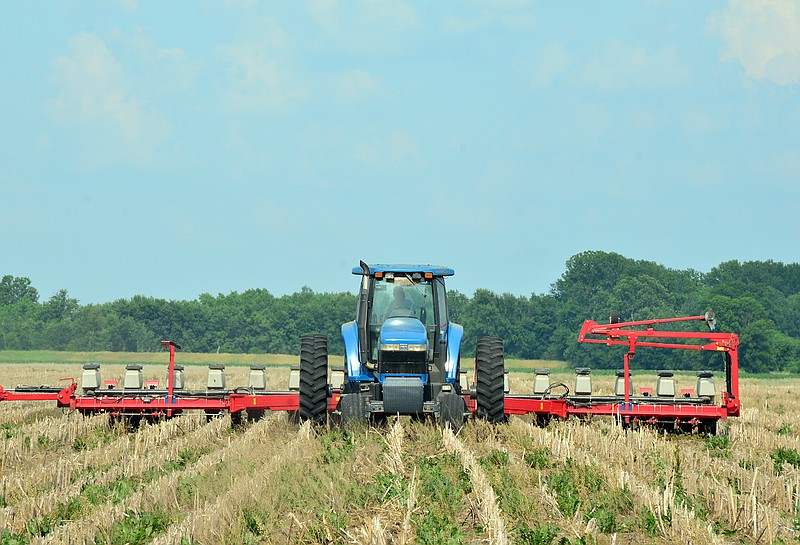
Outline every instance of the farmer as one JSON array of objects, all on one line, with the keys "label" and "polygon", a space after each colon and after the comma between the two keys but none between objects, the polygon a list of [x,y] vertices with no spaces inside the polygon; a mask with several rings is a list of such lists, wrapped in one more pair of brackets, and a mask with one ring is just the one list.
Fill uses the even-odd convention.
[{"label": "farmer", "polygon": [[412,303],[405,298],[405,291],[402,286],[395,286],[393,292],[394,299],[388,306],[386,314],[388,316],[399,315],[401,316],[413,314]]}]

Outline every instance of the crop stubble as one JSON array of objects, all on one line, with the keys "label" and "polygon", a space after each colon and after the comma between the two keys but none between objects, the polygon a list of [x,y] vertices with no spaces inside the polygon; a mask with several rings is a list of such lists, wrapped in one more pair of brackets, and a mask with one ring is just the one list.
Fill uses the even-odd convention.
[{"label": "crop stubble", "polygon": [[[401,418],[382,429],[361,428],[345,438],[336,430],[315,430],[290,424],[281,413],[269,414],[261,421],[231,431],[227,416],[206,423],[203,414],[188,414],[130,432],[111,426],[106,416],[83,417],[53,409],[51,403],[0,403],[1,481],[0,526],[8,543],[124,543],[138,537],[151,543],[659,543],[773,543],[793,541],[798,534],[800,489],[800,409],[800,379],[745,379],[742,386],[743,414],[721,426],[724,434],[713,439],[690,435],[664,435],[653,429],[625,432],[608,420],[557,422],[540,429],[524,418],[513,418],[504,426],[473,422],[457,433]],[[282,388],[286,369],[269,369],[270,388]],[[202,382],[206,370],[187,368],[188,381]],[[229,376],[229,383],[246,384],[246,367]],[[597,388],[609,388],[611,379],[599,378]],[[522,375],[515,375],[513,384],[522,391]]]}]

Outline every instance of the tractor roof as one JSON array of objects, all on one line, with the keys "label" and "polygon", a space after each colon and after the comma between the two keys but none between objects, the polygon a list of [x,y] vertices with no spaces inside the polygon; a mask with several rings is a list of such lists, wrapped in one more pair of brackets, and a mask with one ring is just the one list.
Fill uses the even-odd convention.
[{"label": "tractor roof", "polygon": [[[415,272],[430,273],[434,276],[450,276],[454,275],[454,270],[450,268],[434,265],[421,265],[399,264],[373,264],[368,266],[371,274],[378,272],[413,273]],[[356,275],[363,275],[362,267],[354,267],[352,273]]]}]

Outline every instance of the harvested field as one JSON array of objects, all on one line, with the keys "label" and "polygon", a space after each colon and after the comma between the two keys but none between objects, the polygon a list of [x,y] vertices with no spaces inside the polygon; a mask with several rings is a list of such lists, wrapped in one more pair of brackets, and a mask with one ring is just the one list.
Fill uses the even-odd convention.
[{"label": "harvested field", "polygon": [[[800,379],[750,379],[742,381],[743,417],[722,424],[721,436],[663,435],[654,430],[624,431],[603,417],[589,422],[555,422],[541,429],[516,416],[503,426],[472,422],[457,433],[401,418],[380,429],[361,428],[345,438],[335,429],[315,430],[289,423],[284,413],[269,414],[261,421],[232,430],[227,415],[207,423],[204,414],[191,413],[129,432],[110,423],[107,417],[64,414],[48,402],[0,403],[0,543],[175,543],[518,543],[522,544],[653,543],[787,543],[798,538],[800,490]],[[3,365],[0,381],[6,388],[22,382],[55,385],[61,376],[80,377],[80,365]],[[268,388],[285,389],[288,367],[269,367]],[[204,388],[206,367],[186,366],[189,388]],[[514,393],[530,391],[531,374],[511,373]],[[228,385],[247,384],[247,367],[228,367]],[[124,365],[103,365],[103,378],[122,378]],[[164,379],[165,365],[144,367],[145,379]],[[613,375],[595,376],[597,391],[612,391]],[[636,388],[656,382],[654,376],[635,376]],[[680,386],[692,387],[692,375],[676,377]],[[571,384],[571,374],[561,371],[552,378]]]}]

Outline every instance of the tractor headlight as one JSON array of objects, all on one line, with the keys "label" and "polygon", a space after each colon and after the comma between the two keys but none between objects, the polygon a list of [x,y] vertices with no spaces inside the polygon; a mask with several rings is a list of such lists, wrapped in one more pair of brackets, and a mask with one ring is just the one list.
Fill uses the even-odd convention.
[{"label": "tractor headlight", "polygon": [[381,345],[381,351],[406,352],[423,352],[427,351],[427,343],[415,344],[385,344]]}]

